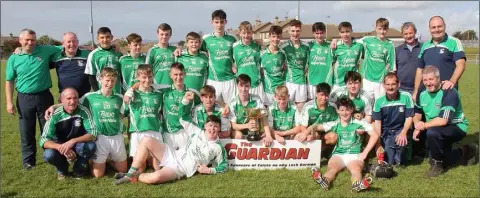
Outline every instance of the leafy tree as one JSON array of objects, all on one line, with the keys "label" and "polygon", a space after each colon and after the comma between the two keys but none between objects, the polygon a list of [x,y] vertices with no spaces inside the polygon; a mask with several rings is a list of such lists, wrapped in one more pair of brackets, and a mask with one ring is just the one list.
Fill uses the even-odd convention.
[{"label": "leafy tree", "polygon": [[10,40],[6,40],[3,42],[2,53],[2,58],[6,58],[10,56],[16,48],[21,46],[18,40],[19,39],[8,39]]},{"label": "leafy tree", "polygon": [[452,36],[456,38],[461,39],[461,35],[462,35],[461,31],[457,31],[453,33]]},{"label": "leafy tree", "polygon": [[37,39],[36,44],[39,45],[61,45],[63,44],[59,41],[53,38],[48,36],[49,35],[45,35],[41,36],[41,37]]}]

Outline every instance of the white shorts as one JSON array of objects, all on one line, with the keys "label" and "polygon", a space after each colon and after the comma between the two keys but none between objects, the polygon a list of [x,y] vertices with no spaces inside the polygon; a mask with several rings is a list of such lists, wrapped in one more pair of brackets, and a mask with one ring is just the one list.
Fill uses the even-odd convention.
[{"label": "white shorts", "polygon": [[129,155],[133,157],[135,156],[138,146],[143,138],[144,137],[150,137],[155,139],[159,141],[159,143],[163,143],[162,133],[155,131],[145,131],[143,132],[139,132],[131,133],[130,140]]},{"label": "white shorts", "polygon": [[[251,88],[249,91],[250,94],[255,94],[259,96],[263,104],[265,104],[266,93],[264,91],[263,85],[261,81],[258,86],[254,88]],[[235,94],[238,95],[238,93]],[[237,89],[236,91],[238,91]]]},{"label": "white shorts", "polygon": [[384,88],[381,83],[372,82],[365,79],[363,79],[362,89],[371,96],[371,98],[377,99],[378,98],[386,94]]},{"label": "white shorts", "polygon": [[308,100],[312,100],[316,98],[316,86],[314,85],[307,85],[308,89],[307,87],[308,91]]},{"label": "white shorts", "polygon": [[122,134],[116,134],[118,135],[111,136],[99,135],[97,136],[96,145],[95,157],[93,158],[93,162],[96,163],[105,163],[107,160],[107,158],[113,160],[111,161],[119,162],[123,161],[127,159],[127,156],[125,147],[124,138]]},{"label": "white shorts", "polygon": [[339,157],[343,162],[343,166],[342,168],[347,166],[350,162],[357,160],[362,161],[360,162],[364,162],[359,158],[359,154],[334,154],[333,156],[332,154],[332,159],[335,156]]},{"label": "white shorts", "polygon": [[178,150],[182,148],[187,144],[189,137],[183,128],[175,133],[165,133],[163,134],[164,142],[173,149],[176,150]]},{"label": "white shorts", "polygon": [[265,94],[265,100],[264,105],[269,106],[273,104],[274,100],[274,94],[266,93]]},{"label": "white shorts", "polygon": [[174,170],[177,175],[177,179],[179,179],[185,176],[186,176],[185,169],[183,166],[183,162],[181,162],[177,156],[176,152],[170,146],[166,145],[165,144],[165,149],[162,160],[159,162],[158,166],[163,167],[167,167],[173,170]]},{"label": "white shorts", "polygon": [[232,80],[225,81],[221,81],[207,80],[206,84],[209,85],[213,86],[215,88],[216,96],[216,100],[222,101],[226,104],[230,104],[230,102],[236,92],[236,88],[235,79],[230,79]]},{"label": "white shorts", "polygon": [[307,90],[307,85],[305,84],[296,84],[288,82],[285,83],[285,84],[288,90],[290,97],[289,99],[295,102],[306,102],[308,93]]}]

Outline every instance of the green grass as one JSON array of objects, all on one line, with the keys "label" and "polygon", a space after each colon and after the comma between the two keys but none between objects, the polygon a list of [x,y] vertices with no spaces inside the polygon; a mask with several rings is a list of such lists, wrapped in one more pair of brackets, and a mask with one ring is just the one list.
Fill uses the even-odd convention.
[{"label": "green grass", "polygon": [[[17,118],[6,113],[4,100],[2,100],[1,123],[1,196],[42,197],[74,197],[130,197],[134,196],[177,197],[298,197],[338,197],[343,196],[378,197],[478,197],[478,177],[479,173],[478,166],[458,167],[435,179],[424,179],[423,174],[428,169],[427,159],[423,163],[399,170],[396,178],[388,180],[375,180],[374,186],[371,191],[356,195],[349,192],[350,186],[350,177],[348,171],[340,173],[331,190],[326,192],[322,190],[312,181],[309,169],[297,170],[254,171],[230,171],[224,174],[211,176],[195,176],[189,179],[183,179],[174,183],[152,186],[141,184],[114,186],[111,171],[105,178],[79,180],[69,179],[62,181],[57,181],[55,168],[42,160],[42,150],[38,148],[37,159],[37,167],[30,171],[23,171],[21,161],[20,142]],[[479,66],[470,64],[462,77],[460,91],[462,95],[462,103],[470,123],[468,135],[461,143],[472,142],[478,142],[478,122],[479,118],[478,87]],[[58,96],[55,78],[52,90],[56,100]],[[3,89],[5,81],[3,73],[0,80]],[[4,61],[0,69],[5,72]],[[53,71],[51,76],[56,76]],[[326,171],[324,166],[321,171]]]},{"label": "green grass", "polygon": [[469,47],[471,48],[465,48],[464,50],[466,55],[467,54],[479,54],[479,50],[478,46],[477,48],[475,48]]}]

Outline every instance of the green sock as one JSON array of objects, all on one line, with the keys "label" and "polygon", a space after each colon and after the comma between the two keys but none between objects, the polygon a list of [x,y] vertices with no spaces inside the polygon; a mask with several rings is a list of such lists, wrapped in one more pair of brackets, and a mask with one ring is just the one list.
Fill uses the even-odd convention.
[{"label": "green sock", "polygon": [[129,170],[126,175],[127,177],[131,178],[136,174],[138,169],[132,166]]}]

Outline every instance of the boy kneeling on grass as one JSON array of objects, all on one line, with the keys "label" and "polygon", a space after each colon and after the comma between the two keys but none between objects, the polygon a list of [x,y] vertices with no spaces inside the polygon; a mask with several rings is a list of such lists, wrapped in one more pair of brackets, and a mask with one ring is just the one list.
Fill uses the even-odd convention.
[{"label": "boy kneeling on grass", "polygon": [[[321,173],[318,167],[312,167],[312,177],[319,185],[327,191],[334,180],[337,174],[346,167],[351,174],[352,188],[352,192],[358,192],[369,188],[372,181],[371,177],[367,176],[362,179],[362,171],[364,167],[364,161],[371,150],[375,145],[378,139],[378,134],[374,132],[372,127],[368,122],[355,120],[352,116],[354,105],[351,99],[341,97],[336,101],[337,111],[339,118],[337,121],[333,121],[322,124],[315,124],[309,127],[307,130],[330,131],[337,137],[336,145],[328,164],[327,172],[323,175]],[[368,143],[363,152],[361,152],[363,136],[362,134],[366,131],[370,137]]]},{"label": "boy kneeling on grass", "polygon": [[[227,154],[225,149],[219,140],[218,135],[220,131],[221,120],[218,116],[212,115],[208,116],[203,130],[199,128],[191,121],[191,117],[188,111],[179,111],[184,113],[179,120],[181,124],[190,137],[186,146],[177,151],[165,143],[161,143],[152,138],[148,137],[143,138],[138,148],[130,169],[126,174],[118,172],[115,176],[116,179],[115,184],[134,183],[138,181],[149,184],[165,183],[171,181],[177,180],[183,177],[191,177],[197,172],[204,174],[212,174],[223,173],[228,169]],[[145,161],[150,153],[159,163],[157,164],[163,168],[152,173],[141,173],[139,169]],[[181,103],[187,106],[194,98],[194,92],[187,91]],[[209,164],[213,167],[208,167]]]}]

